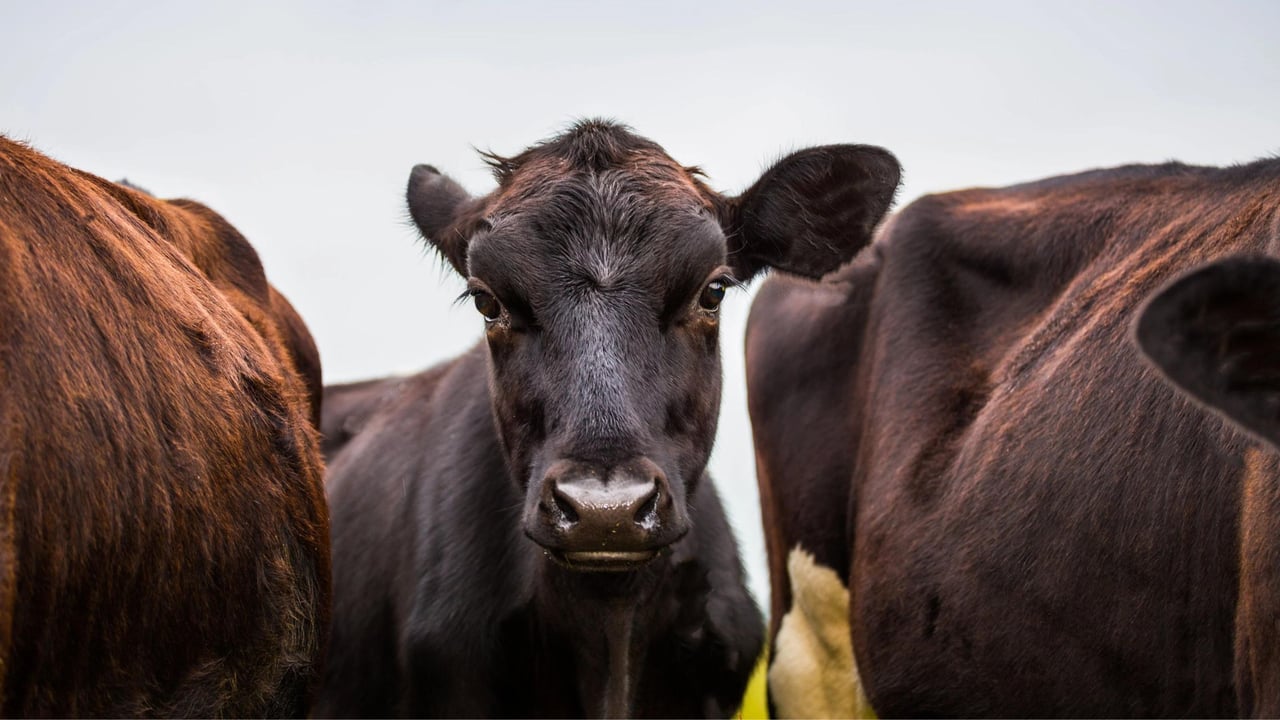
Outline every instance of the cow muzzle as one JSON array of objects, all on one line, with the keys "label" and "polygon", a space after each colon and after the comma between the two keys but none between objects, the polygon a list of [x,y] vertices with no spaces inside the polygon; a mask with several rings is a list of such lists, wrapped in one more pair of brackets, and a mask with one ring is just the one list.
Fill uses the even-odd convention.
[{"label": "cow muzzle", "polygon": [[525,515],[525,534],[545,548],[554,560],[570,569],[588,571],[626,571],[645,564],[688,531],[689,523],[682,503],[677,503],[665,473],[650,459],[640,458],[611,468],[604,468],[569,460],[558,460],[547,469],[538,492],[538,500]]}]

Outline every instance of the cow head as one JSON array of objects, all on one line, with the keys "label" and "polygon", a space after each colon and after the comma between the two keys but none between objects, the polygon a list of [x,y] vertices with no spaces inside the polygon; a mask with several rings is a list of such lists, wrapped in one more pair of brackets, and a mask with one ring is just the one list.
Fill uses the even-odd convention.
[{"label": "cow head", "polygon": [[525,491],[524,532],[563,564],[577,569],[629,569],[643,563],[687,532],[690,523],[687,505],[708,460],[716,429],[721,380],[718,338],[718,311],[727,291],[769,267],[817,278],[851,258],[864,245],[891,202],[901,173],[894,156],[879,148],[851,144],[810,148],[781,159],[741,196],[725,197],[705,187],[697,170],[678,165],[657,145],[607,121],[583,121],[564,134],[510,158],[489,155],[499,187],[477,199],[429,165],[415,166],[408,183],[408,206],[418,228],[463,277],[485,327],[490,360],[492,408],[510,471]]}]

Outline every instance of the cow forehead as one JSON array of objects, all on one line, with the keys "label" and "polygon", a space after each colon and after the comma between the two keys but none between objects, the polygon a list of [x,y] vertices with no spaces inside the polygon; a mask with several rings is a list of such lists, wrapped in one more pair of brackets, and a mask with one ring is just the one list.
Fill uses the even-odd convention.
[{"label": "cow forehead", "polygon": [[470,274],[486,281],[499,281],[528,286],[529,293],[556,294],[561,288],[582,285],[603,290],[626,285],[660,291],[685,281],[685,275],[696,274],[698,280],[723,263],[727,245],[719,224],[694,191],[621,171],[571,177],[543,187],[542,192],[507,205],[499,201],[491,206],[489,229],[473,239],[469,253]]},{"label": "cow forehead", "polygon": [[518,177],[490,197],[487,207],[490,222],[497,226],[509,220],[529,222],[551,228],[588,230],[641,231],[651,224],[683,222],[691,216],[709,216],[714,213],[711,201],[681,168],[655,163],[645,163],[597,172],[571,172],[549,173],[542,169],[530,170],[530,178]]}]

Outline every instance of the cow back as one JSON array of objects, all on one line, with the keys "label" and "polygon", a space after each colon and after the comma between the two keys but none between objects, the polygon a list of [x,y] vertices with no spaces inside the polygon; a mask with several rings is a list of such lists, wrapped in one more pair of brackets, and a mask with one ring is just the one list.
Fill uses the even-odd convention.
[{"label": "cow back", "polygon": [[[0,650],[4,714],[195,715],[302,712],[325,634],[329,582],[326,515],[312,411],[318,392],[318,361],[300,320],[267,283],[255,252],[228,223],[190,200],[166,202],[59,165],[24,146],[0,139],[0,482]],[[303,380],[308,361],[316,368],[312,387]]]}]

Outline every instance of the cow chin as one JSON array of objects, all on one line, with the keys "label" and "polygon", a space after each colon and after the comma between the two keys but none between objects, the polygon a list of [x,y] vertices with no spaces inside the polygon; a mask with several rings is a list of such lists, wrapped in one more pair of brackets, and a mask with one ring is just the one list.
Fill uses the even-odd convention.
[{"label": "cow chin", "polygon": [[552,463],[540,478],[530,480],[523,522],[525,534],[541,547],[554,562],[570,570],[589,572],[623,572],[639,569],[668,551],[670,546],[688,532],[690,525],[684,499],[675,497],[665,473],[651,459],[640,457],[610,468],[572,460],[559,460]]}]

